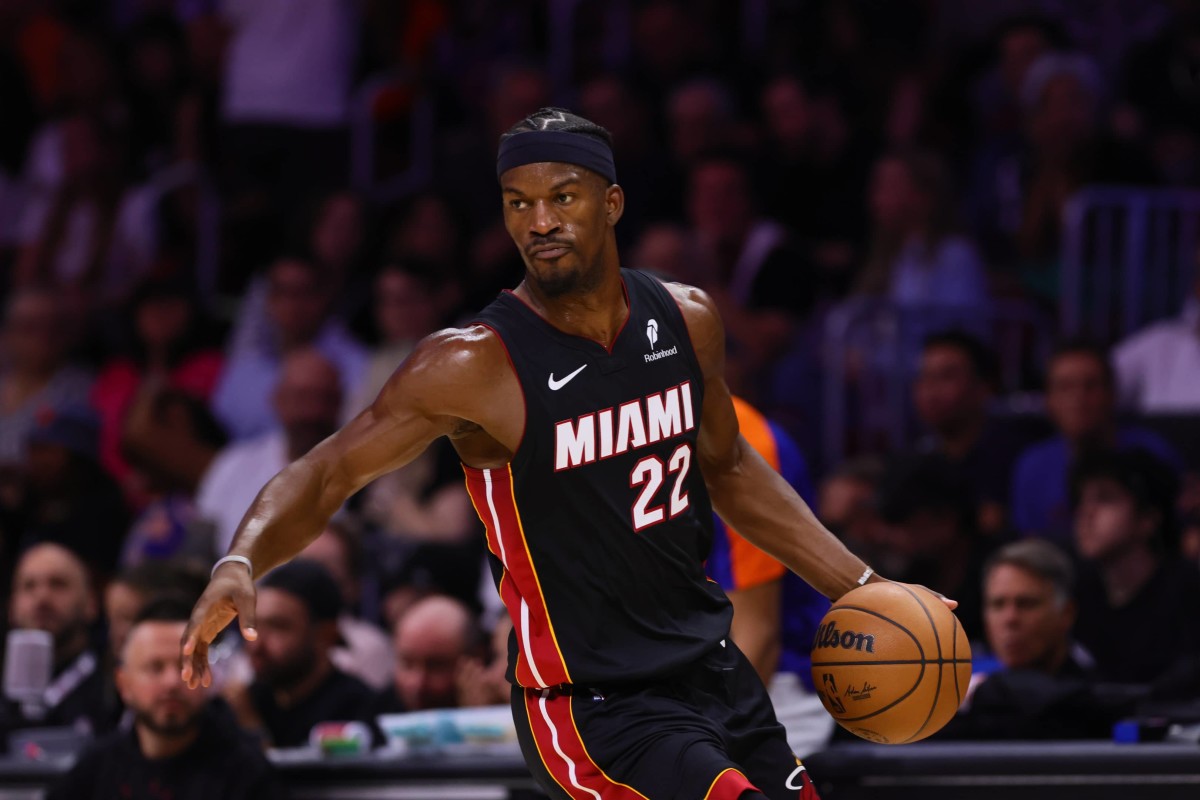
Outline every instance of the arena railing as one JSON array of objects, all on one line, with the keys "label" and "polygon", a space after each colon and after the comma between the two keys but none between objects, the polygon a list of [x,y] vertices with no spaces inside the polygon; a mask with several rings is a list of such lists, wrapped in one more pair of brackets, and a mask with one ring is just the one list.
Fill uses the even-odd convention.
[{"label": "arena railing", "polygon": [[[435,118],[433,101],[413,77],[400,70],[390,70],[369,76],[355,91],[351,100],[350,122],[351,150],[350,174],[353,187],[373,202],[386,203],[417,191],[429,183],[433,175]],[[385,125],[395,125],[400,135],[389,139],[404,140],[403,167],[388,175],[380,157],[380,128]]]},{"label": "arena railing", "polygon": [[1200,191],[1135,187],[1089,186],[1076,193],[1064,206],[1061,262],[1060,322],[1063,333],[1088,336],[1108,345],[1153,321],[1177,313],[1193,282],[1200,260]]},{"label": "arena railing", "polygon": [[854,298],[838,306],[826,318],[822,335],[823,415],[822,463],[835,466],[850,452],[884,452],[909,445],[915,432],[910,396],[923,338],[929,334],[946,330],[963,330],[992,345],[999,354],[1002,390],[1006,398],[1000,411],[1022,414],[1028,401],[1018,390],[1030,366],[1044,364],[1054,340],[1054,326],[1048,316],[1031,304],[1016,300],[993,300],[983,307],[954,308],[937,306],[899,307],[877,298]]}]

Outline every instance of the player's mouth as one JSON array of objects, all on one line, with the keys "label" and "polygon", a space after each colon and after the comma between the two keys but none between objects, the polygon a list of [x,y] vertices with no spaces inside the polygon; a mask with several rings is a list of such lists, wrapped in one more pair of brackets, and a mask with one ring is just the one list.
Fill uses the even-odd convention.
[{"label": "player's mouth", "polygon": [[566,254],[570,248],[560,244],[551,244],[549,245],[538,245],[529,249],[529,253],[532,258],[543,260],[551,260],[556,259]]}]

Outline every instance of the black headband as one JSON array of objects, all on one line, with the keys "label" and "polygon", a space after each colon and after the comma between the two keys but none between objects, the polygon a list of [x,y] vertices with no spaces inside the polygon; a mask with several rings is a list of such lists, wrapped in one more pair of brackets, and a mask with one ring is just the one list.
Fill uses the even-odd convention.
[{"label": "black headband", "polygon": [[616,183],[615,164],[611,148],[604,141],[588,135],[562,131],[530,131],[508,137],[501,141],[497,158],[497,178],[509,169],[533,163],[552,162],[569,163],[587,168],[600,175],[611,183]]}]

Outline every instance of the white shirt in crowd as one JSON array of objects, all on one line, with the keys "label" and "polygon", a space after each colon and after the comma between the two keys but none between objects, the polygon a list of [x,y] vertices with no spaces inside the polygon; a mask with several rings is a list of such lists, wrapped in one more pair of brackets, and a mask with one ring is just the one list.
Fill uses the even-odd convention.
[{"label": "white shirt in crowd", "polygon": [[1112,352],[1122,404],[1129,409],[1145,413],[1184,413],[1200,411],[1200,302],[1192,300],[1178,318],[1153,324],[1122,341]]},{"label": "white shirt in crowd", "polygon": [[346,123],[352,73],[356,57],[358,3],[353,0],[221,0],[221,14],[234,30],[226,61],[223,109],[225,122],[279,124],[304,127],[334,127]]},{"label": "white shirt in crowd", "polygon": [[214,526],[213,537],[213,549],[216,554],[226,553],[243,516],[265,484],[288,464],[286,439],[283,431],[274,431],[258,437],[228,445],[220,451],[206,472],[197,490],[196,503],[198,514]]}]

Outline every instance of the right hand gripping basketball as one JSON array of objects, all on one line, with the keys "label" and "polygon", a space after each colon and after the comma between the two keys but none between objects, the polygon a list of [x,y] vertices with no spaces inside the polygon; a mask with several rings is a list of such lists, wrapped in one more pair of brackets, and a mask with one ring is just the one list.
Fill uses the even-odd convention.
[{"label": "right hand gripping basketball", "polygon": [[237,564],[226,564],[216,571],[194,609],[182,639],[182,679],[190,689],[211,685],[212,679],[208,658],[208,649],[213,639],[237,616],[243,637],[248,640],[256,640],[255,616],[256,596],[253,581],[248,571]]}]

